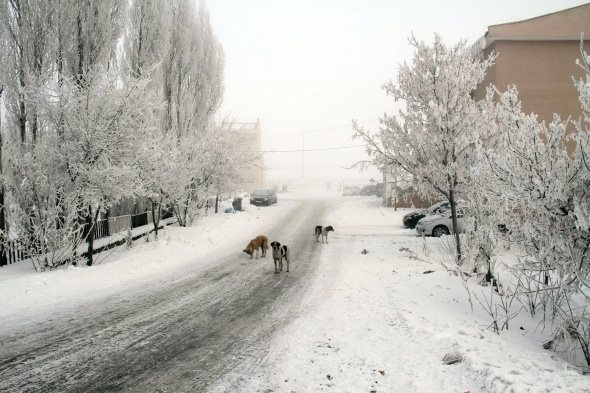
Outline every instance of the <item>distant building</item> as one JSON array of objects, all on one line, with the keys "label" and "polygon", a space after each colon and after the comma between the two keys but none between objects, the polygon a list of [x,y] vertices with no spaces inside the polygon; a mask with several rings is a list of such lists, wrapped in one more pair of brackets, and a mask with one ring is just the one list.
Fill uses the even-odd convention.
[{"label": "distant building", "polygon": [[241,168],[242,182],[237,186],[244,191],[250,192],[258,188],[264,188],[265,181],[264,166],[264,162],[261,143],[261,132],[260,121],[258,120],[254,123],[232,123],[230,131],[234,133],[239,142],[239,149],[247,152],[251,152]]},{"label": "distant building", "polygon": [[395,165],[382,168],[383,181],[382,186],[382,198],[384,206],[398,208],[426,208],[439,201],[420,197],[414,190],[412,186],[406,181],[404,182],[398,181],[398,175],[396,172]]},{"label": "distant building", "polygon": [[491,83],[502,92],[515,83],[518,89],[523,111],[527,114],[533,112],[538,115],[539,120],[550,122],[555,112],[564,119],[570,116],[577,119],[581,116],[581,108],[578,95],[571,77],[578,79],[584,75],[584,71],[575,63],[580,57],[580,42],[582,32],[590,40],[590,3],[580,6],[521,21],[489,26],[485,34],[472,47],[474,57],[484,58],[493,52],[499,53],[494,66],[489,69],[485,81],[475,90],[474,97],[480,99],[484,97],[487,88]]},{"label": "distant building", "polygon": [[[484,82],[478,86],[473,95],[475,99],[481,99],[485,96],[487,87],[492,84],[502,92],[512,85],[517,86],[524,114],[535,113],[540,121],[551,122],[554,113],[559,114],[563,120],[570,116],[577,120],[582,114],[579,96],[572,78],[579,79],[584,76],[584,71],[575,63],[581,56],[580,47],[581,35],[585,32],[590,48],[590,3],[525,20],[489,26],[485,34],[471,46],[473,57],[483,59],[493,52],[498,54],[494,65],[488,70]],[[404,207],[408,206],[423,207],[434,201],[420,199],[409,189],[400,189],[395,174],[384,170],[384,205],[389,206]]]}]

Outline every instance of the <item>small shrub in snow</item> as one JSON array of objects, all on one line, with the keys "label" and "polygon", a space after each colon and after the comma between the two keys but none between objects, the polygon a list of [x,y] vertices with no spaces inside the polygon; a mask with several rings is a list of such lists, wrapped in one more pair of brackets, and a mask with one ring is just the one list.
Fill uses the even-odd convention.
[{"label": "small shrub in snow", "polygon": [[504,291],[501,286],[500,286],[493,281],[489,284],[490,290],[487,294],[482,289],[478,295],[475,290],[471,292],[472,295],[492,319],[492,323],[487,328],[491,327],[497,334],[503,329],[509,330],[509,322],[518,315],[522,308],[514,309],[513,305],[518,294],[517,291],[508,290]]}]

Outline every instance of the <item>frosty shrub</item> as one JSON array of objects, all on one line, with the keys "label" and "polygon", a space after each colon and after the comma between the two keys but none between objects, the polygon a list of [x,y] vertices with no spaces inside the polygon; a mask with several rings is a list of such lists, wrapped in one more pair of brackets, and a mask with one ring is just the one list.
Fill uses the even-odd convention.
[{"label": "frosty shrub", "polygon": [[466,234],[465,251],[466,268],[479,275],[484,274],[483,282],[490,283],[497,279],[494,265],[499,239],[503,232],[503,222],[498,220],[496,212],[497,208],[488,197],[486,192],[482,192],[483,188],[489,186],[489,175],[484,158],[483,147],[489,144],[493,140],[489,137],[488,141],[480,139],[475,144],[473,153],[476,158],[475,162],[470,169],[470,183],[464,189],[463,209],[465,213],[463,219],[463,227]]},{"label": "frosty shrub", "polygon": [[587,159],[589,150],[588,133],[588,75],[584,80],[576,82],[585,116],[585,122],[570,122],[555,115],[549,124],[539,122],[534,115],[525,115],[522,111],[515,86],[500,95],[497,112],[499,129],[498,140],[485,151],[486,162],[489,166],[487,186],[483,188],[487,198],[496,208],[496,222],[506,224],[509,238],[520,245],[526,254],[517,268],[520,275],[525,275],[526,279],[520,280],[526,284],[529,307],[532,311],[538,302],[529,296],[541,292],[555,328],[554,340],[569,340],[583,355],[589,366],[590,360],[588,327],[590,315],[586,309],[590,300],[589,282],[590,276],[590,237],[588,215],[590,172]]},{"label": "frosty shrub", "polygon": [[500,331],[509,329],[510,321],[518,315],[523,307],[518,307],[518,303],[514,306],[518,294],[517,290],[505,289],[492,279],[489,284],[489,291],[480,290],[478,295],[477,291],[470,291],[473,298],[475,298],[485,312],[491,317],[492,321],[487,328],[492,328],[498,335]]}]

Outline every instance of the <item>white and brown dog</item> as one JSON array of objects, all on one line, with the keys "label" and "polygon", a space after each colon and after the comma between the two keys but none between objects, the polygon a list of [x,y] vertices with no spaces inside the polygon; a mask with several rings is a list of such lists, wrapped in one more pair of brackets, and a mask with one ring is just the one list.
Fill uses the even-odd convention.
[{"label": "white and brown dog", "polygon": [[278,241],[274,241],[270,243],[272,249],[273,257],[275,268],[275,273],[279,273],[283,268],[283,259],[287,260],[286,261],[286,272],[289,272],[289,257],[290,251],[287,245],[281,245]]},{"label": "white and brown dog", "polygon": [[314,234],[316,238],[316,242],[320,240],[319,239],[320,235],[322,239],[322,243],[324,243],[324,237],[327,245],[328,241],[328,236],[329,232],[334,231],[334,229],[332,226],[328,226],[324,227],[318,225],[318,226],[315,227],[315,231]]},{"label": "white and brown dog", "polygon": [[255,238],[251,240],[243,251],[249,255],[251,260],[255,251],[256,253],[256,257],[258,260],[259,248],[261,251],[262,257],[266,257],[266,251],[269,247],[268,246],[268,239],[265,235],[260,235]]}]

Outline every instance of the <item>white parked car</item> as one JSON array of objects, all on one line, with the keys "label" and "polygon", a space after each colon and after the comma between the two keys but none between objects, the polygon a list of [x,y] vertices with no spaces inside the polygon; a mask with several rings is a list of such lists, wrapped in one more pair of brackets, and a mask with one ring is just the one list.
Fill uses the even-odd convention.
[{"label": "white parked car", "polygon": [[[453,233],[453,229],[451,211],[449,210],[440,214],[430,215],[419,220],[415,228],[420,235],[439,237],[443,235],[447,235]],[[463,230],[463,212],[459,209],[457,212],[457,221],[459,232],[460,234]]]}]

